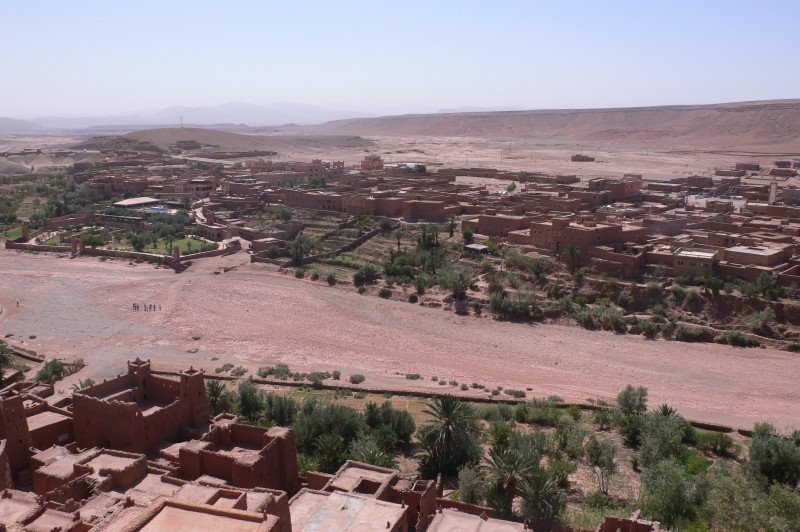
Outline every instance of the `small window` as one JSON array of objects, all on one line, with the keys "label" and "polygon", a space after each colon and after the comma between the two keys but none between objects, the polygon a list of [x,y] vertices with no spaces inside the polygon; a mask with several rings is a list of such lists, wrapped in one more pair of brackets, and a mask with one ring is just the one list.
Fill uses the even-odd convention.
[{"label": "small window", "polygon": [[689,266],[692,267],[696,267],[696,263],[692,261],[690,261]]},{"label": "small window", "polygon": [[679,266],[683,266],[684,265],[684,261],[682,260],[678,260],[677,263]]}]

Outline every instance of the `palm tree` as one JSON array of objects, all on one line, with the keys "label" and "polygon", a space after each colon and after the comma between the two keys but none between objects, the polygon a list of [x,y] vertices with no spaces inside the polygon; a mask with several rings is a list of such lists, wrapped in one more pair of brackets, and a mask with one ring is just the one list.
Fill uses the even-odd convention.
[{"label": "palm tree", "polygon": [[493,448],[486,458],[485,468],[488,478],[495,483],[500,492],[506,494],[502,511],[506,515],[512,515],[513,509],[513,501],[516,495],[518,485],[526,478],[539,470],[540,456],[529,446],[510,445],[512,446]]},{"label": "palm tree", "polygon": [[309,253],[313,248],[314,244],[310,237],[301,232],[293,239],[290,245],[290,250],[293,263],[297,265],[301,263],[303,257]]},{"label": "palm tree", "polygon": [[363,436],[353,442],[350,449],[350,459],[380,467],[395,469],[397,466],[397,462],[394,456],[381,447],[373,438]]},{"label": "palm tree", "polygon": [[437,397],[423,412],[432,418],[427,425],[428,429],[425,435],[426,440],[447,453],[451,453],[472,437],[476,431],[476,415],[474,410],[470,405],[451,395],[446,395],[441,397]]},{"label": "palm tree", "polygon": [[476,444],[476,437],[479,431],[476,414],[472,406],[450,395],[446,395],[433,400],[423,412],[430,417],[430,421],[421,428],[418,435],[422,449],[422,467],[429,476],[434,476],[439,473],[452,474],[467,462],[480,460],[480,446]]},{"label": "palm tree", "polygon": [[570,268],[574,268],[577,260],[577,258],[580,253],[579,249],[573,245],[569,245],[565,247],[563,254],[565,255],[570,266]]},{"label": "palm tree", "polygon": [[85,388],[93,386],[95,383],[92,378],[88,378],[84,380],[80,380],[72,385],[72,389],[75,391],[78,391]]},{"label": "palm tree", "polygon": [[565,492],[559,488],[547,471],[538,467],[535,472],[527,476],[520,485],[520,493],[522,500],[521,506],[523,517],[537,520],[548,521],[554,520],[565,511],[567,499]]},{"label": "palm tree", "polygon": [[209,379],[206,383],[206,395],[212,415],[216,415],[225,410],[229,404],[229,396],[227,388],[221,383],[221,381]]},{"label": "palm tree", "polygon": [[11,356],[12,354],[11,348],[9,348],[5,341],[0,340],[0,367],[6,367],[10,365],[12,360]]},{"label": "palm tree", "polygon": [[396,241],[397,247],[397,251],[399,252],[400,251],[402,238],[404,237],[406,231],[404,227],[402,226],[396,230],[394,234]]}]

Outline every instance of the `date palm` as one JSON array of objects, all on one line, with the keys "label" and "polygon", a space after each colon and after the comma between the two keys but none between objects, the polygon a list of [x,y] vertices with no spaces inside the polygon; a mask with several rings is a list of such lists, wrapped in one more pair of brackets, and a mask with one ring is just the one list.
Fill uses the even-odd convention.
[{"label": "date palm", "polygon": [[517,493],[518,486],[525,478],[539,471],[540,455],[531,447],[511,444],[503,447],[495,447],[489,453],[485,461],[485,469],[487,476],[499,489],[505,496],[502,512],[506,515],[512,515],[513,507],[513,501]]}]

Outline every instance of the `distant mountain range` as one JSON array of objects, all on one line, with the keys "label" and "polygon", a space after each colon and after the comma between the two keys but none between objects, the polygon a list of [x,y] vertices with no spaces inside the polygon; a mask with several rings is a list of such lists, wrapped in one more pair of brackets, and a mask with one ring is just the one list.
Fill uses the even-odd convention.
[{"label": "distant mountain range", "polygon": [[127,114],[100,116],[44,116],[24,120],[0,117],[0,133],[21,133],[65,131],[86,129],[95,131],[114,131],[155,127],[174,127],[180,124],[204,127],[209,126],[223,126],[227,128],[319,124],[330,121],[356,117],[370,117],[411,112],[435,112],[431,109],[402,107],[376,109],[342,105],[323,106],[288,102],[276,102],[264,105],[233,101],[214,106],[176,106]]},{"label": "distant mountain range", "polygon": [[780,150],[796,153],[800,152],[800,100],[775,100],[718,104],[594,109],[503,110],[470,107],[406,115],[400,107],[382,114],[360,108],[343,106],[320,106],[282,102],[265,105],[234,102],[208,107],[173,107],[131,115],[100,117],[46,117],[29,120],[0,118],[0,133],[43,134],[62,132],[97,135],[117,134],[146,129],[174,129],[183,117],[183,126],[251,134],[266,133],[315,134],[353,136],[467,136],[487,138],[528,138],[549,141],[613,143],[617,145],[687,147],[692,148]]}]

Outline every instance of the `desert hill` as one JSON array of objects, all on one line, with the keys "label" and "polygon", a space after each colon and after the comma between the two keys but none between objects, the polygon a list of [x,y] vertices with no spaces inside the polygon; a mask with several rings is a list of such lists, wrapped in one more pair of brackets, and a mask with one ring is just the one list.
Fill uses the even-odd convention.
[{"label": "desert hill", "polygon": [[247,135],[203,128],[166,128],[135,131],[124,135],[125,138],[152,144],[162,149],[181,140],[194,140],[201,144],[217,146],[222,150],[240,151],[257,150],[272,150],[279,151],[283,149],[303,147],[310,148],[335,148],[369,146],[371,142],[360,137],[349,135]]},{"label": "desert hill", "polygon": [[161,152],[180,141],[195,141],[205,146],[214,146],[223,151],[246,151],[269,150],[278,151],[302,148],[321,149],[346,148],[355,148],[371,146],[373,142],[357,136],[347,135],[325,135],[307,134],[289,135],[285,134],[271,135],[242,134],[206,128],[160,128],[134,131],[123,135],[106,135],[92,137],[74,146],[80,149],[109,149],[154,152]]},{"label": "desert hill", "polygon": [[764,147],[800,150],[800,100],[777,100],[706,105],[595,109],[514,111],[424,114],[338,120],[312,127],[315,132],[364,135],[435,136],[457,136],[495,138],[531,138],[581,142],[622,143],[645,146],[678,146],[708,148],[735,147],[744,149],[750,147]]}]

